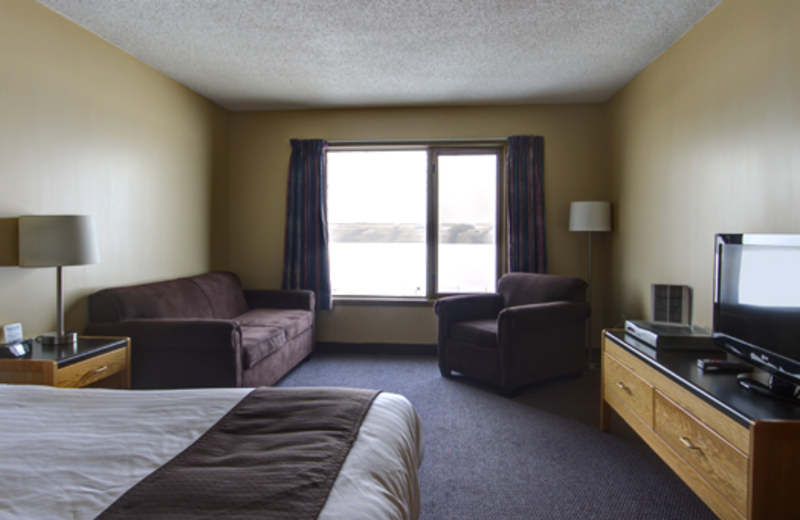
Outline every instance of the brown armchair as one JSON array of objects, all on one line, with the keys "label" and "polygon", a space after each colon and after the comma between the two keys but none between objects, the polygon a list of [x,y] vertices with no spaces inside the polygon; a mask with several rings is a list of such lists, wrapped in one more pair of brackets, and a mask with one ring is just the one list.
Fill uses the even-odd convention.
[{"label": "brown armchair", "polygon": [[586,327],[591,308],[585,301],[587,283],[578,278],[555,275],[520,273],[511,273],[503,276],[497,283],[497,293],[446,297],[436,301],[434,308],[438,321],[438,357],[440,370],[443,376],[450,377],[453,371],[499,386],[502,395],[516,395],[521,387],[538,381],[581,372],[586,360]]}]

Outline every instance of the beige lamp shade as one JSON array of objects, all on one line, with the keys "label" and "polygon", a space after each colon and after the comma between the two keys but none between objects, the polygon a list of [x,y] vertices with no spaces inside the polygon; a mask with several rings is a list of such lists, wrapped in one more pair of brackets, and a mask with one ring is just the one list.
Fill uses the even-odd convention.
[{"label": "beige lamp shade", "polygon": [[19,216],[19,266],[24,267],[49,267],[83,265],[99,263],[100,259],[95,220],[94,216],[84,215],[59,215],[55,216],[35,215],[35,216]]},{"label": "beige lamp shade", "polygon": [[580,201],[571,203],[569,229],[570,231],[585,232],[606,232],[611,231],[611,203],[600,201]]}]

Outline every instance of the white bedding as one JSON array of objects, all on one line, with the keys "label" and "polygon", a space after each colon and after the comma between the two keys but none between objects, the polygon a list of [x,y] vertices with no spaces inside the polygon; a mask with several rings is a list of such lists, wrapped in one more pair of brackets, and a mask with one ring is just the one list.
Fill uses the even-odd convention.
[{"label": "white bedding", "polygon": [[[190,445],[248,393],[251,389],[215,389],[148,391],[128,391],[93,389],[58,389],[44,386],[0,385],[0,519],[92,519],[137,482]],[[367,414],[354,444],[335,482],[330,495],[319,516],[321,520],[416,519],[420,516],[417,472],[424,451],[421,424],[414,409],[407,399],[397,394],[380,393]]]}]

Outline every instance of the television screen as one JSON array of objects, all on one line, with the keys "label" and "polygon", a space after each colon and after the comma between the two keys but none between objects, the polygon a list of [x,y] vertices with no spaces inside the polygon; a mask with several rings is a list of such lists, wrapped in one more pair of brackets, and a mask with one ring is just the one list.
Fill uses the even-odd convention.
[{"label": "television screen", "polygon": [[713,337],[718,345],[755,365],[796,385],[800,385],[800,235],[732,234],[720,234],[716,240],[716,264]]}]

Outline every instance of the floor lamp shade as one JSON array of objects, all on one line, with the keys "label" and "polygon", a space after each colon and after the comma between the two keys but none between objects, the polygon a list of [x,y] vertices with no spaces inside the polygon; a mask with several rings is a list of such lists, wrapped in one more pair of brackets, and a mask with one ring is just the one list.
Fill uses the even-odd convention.
[{"label": "floor lamp shade", "polygon": [[57,267],[57,309],[58,331],[42,335],[39,339],[43,344],[75,344],[78,335],[74,332],[66,332],[64,328],[64,299],[62,267],[98,263],[100,259],[95,220],[93,216],[79,215],[60,215],[54,216],[37,215],[33,216],[20,216],[18,221],[19,237],[19,267]]},{"label": "floor lamp shade", "polygon": [[611,203],[600,201],[580,201],[571,203],[570,212],[570,220],[569,227],[570,231],[585,232],[606,232],[611,231]]}]

